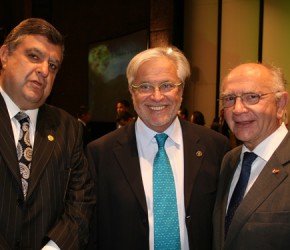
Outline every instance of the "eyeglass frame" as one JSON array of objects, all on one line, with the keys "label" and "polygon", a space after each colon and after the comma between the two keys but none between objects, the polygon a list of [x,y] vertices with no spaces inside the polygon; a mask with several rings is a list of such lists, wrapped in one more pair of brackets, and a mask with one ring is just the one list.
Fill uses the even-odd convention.
[{"label": "eyeglass frame", "polygon": [[[222,104],[224,108],[228,108],[232,107],[236,104],[236,100],[238,97],[241,98],[242,103],[247,106],[251,106],[259,103],[261,98],[262,97],[271,94],[276,94],[282,92],[280,91],[272,91],[274,92],[263,93],[265,94],[251,93],[253,92],[248,93],[244,93],[241,95],[231,95],[231,94],[223,96],[218,100],[222,101]],[[248,103],[248,101],[245,102],[245,97],[250,96],[252,95],[256,95],[254,96],[257,97],[257,102],[252,103]],[[233,97],[233,104],[229,106],[225,106],[224,103],[224,99],[227,97]]]},{"label": "eyeglass frame", "polygon": [[[163,94],[166,93],[168,93],[174,89],[179,87],[183,85],[183,83],[181,82],[177,83],[173,83],[169,81],[166,81],[161,83],[157,86],[152,85],[154,84],[148,82],[144,82],[138,85],[131,84],[130,87],[133,89],[137,90],[139,93],[144,94],[152,95],[154,92],[155,94],[155,92],[157,88],[159,92]],[[166,91],[161,91],[160,87],[165,86],[163,85],[169,84],[174,87]],[[148,92],[144,92],[140,91],[140,89],[143,85],[143,87],[145,86],[150,87],[151,90]]]}]

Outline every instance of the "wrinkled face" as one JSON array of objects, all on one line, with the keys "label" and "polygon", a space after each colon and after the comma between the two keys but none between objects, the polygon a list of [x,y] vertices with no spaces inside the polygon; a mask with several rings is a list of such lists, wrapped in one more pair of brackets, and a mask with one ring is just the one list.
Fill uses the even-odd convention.
[{"label": "wrinkled face", "polygon": [[279,127],[283,113],[288,101],[288,96],[286,92],[282,94],[281,99],[277,100],[274,93],[272,78],[271,73],[266,67],[256,64],[246,64],[239,66],[232,71],[224,82],[222,89],[222,95],[234,95],[238,96],[247,93],[256,93],[260,94],[271,93],[261,97],[259,102],[253,105],[247,105],[238,97],[234,106],[226,108],[224,108],[224,116],[230,128],[238,139],[244,142],[247,147],[252,150]]},{"label": "wrinkled face", "polygon": [[[152,94],[146,94],[138,92],[138,90],[129,88],[130,93],[131,91],[135,111],[145,124],[151,129],[157,132],[162,132],[168,128],[176,117],[182,101],[183,87],[181,86],[175,88],[170,91],[162,94],[157,87]],[[161,58],[151,60],[144,62],[139,68],[133,85],[139,85],[144,82],[153,84],[155,87],[162,83],[165,82],[179,83],[179,79],[177,75],[177,69],[174,63],[166,57],[159,57]]]},{"label": "wrinkled face", "polygon": [[52,44],[43,36],[39,35],[27,35],[23,37],[22,42],[17,46],[13,52],[9,54],[8,50],[6,46],[2,46],[0,50],[0,56],[2,64],[2,68],[0,82],[1,86],[4,90],[21,110],[33,109],[37,108],[43,104],[50,93],[53,85],[54,80],[59,69],[62,59],[62,51],[61,46]]}]

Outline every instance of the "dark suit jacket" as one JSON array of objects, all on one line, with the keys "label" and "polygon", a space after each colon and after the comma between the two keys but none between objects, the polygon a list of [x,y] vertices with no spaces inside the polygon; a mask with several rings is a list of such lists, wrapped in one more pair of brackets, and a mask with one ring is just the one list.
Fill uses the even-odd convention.
[{"label": "dark suit jacket", "polygon": [[[226,155],[222,165],[222,169],[214,213],[214,249],[236,250],[240,249],[255,250],[259,249],[268,250],[277,250],[290,249],[290,242],[289,238],[290,232],[290,180],[289,176],[290,170],[290,134],[288,133],[286,137],[271,157],[268,162],[236,211],[235,215],[229,229],[225,243],[224,241],[224,221],[229,189],[232,178],[239,161],[241,150],[241,146],[234,149],[230,153]],[[274,169],[278,170],[278,173],[271,173]]]},{"label": "dark suit jacket", "polygon": [[0,95],[0,194],[0,249],[30,249],[39,250],[50,238],[62,249],[83,249],[88,237],[88,219],[91,213],[95,199],[92,193],[92,183],[89,179],[87,163],[83,153],[81,126],[73,117],[61,110],[48,105],[43,105],[39,110],[33,150],[32,164],[27,197],[27,201],[24,201],[14,138],[10,120],[6,106],[1,94]]},{"label": "dark suit jacket", "polygon": [[[93,226],[95,231],[92,236],[95,245],[89,249],[149,250],[149,230],[146,200],[142,180],[135,134],[135,123],[116,130],[89,144],[87,150],[89,164],[94,176],[97,194],[96,221]],[[187,122],[181,121],[183,133],[184,151],[184,193],[185,197],[186,221],[191,249],[211,249],[212,243],[212,213],[214,204],[221,161],[223,156],[229,149],[228,139],[219,133],[204,127]]]}]

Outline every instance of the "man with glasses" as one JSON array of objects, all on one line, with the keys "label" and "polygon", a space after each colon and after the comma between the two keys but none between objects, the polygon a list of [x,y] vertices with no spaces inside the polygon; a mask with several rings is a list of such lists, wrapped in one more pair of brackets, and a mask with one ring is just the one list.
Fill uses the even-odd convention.
[{"label": "man with glasses", "polygon": [[[95,244],[90,249],[124,249],[128,250],[169,249],[197,249],[210,250],[212,246],[212,215],[221,161],[224,155],[230,148],[228,139],[222,135],[208,128],[196,125],[178,118],[177,114],[181,104],[186,79],[190,76],[190,67],[186,58],[178,49],[169,47],[159,47],[146,50],[136,55],[130,62],[127,68],[127,76],[129,88],[138,117],[135,122],[110,133],[88,145],[87,152],[90,167],[94,177],[97,196],[97,204],[91,237]],[[158,171],[164,167],[164,171]]]},{"label": "man with glasses", "polygon": [[244,144],[235,148],[225,156],[222,166],[216,203],[214,211],[214,249],[234,250],[239,249],[252,249],[275,250],[290,249],[290,176],[290,136],[283,121],[288,101],[288,94],[285,90],[285,81],[280,69],[274,67],[256,63],[247,63],[236,67],[225,77],[221,89],[221,100],[224,110],[224,116],[230,128],[235,135]]}]

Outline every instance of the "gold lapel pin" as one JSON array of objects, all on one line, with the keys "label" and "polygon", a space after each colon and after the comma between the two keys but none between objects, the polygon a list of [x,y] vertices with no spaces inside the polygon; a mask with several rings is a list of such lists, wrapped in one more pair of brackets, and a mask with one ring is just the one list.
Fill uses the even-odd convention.
[{"label": "gold lapel pin", "polygon": [[196,150],[196,155],[197,157],[201,157],[203,155],[202,151],[198,150],[197,152]]},{"label": "gold lapel pin", "polygon": [[48,135],[48,137],[47,137],[49,141],[54,141],[54,137],[52,135]]},{"label": "gold lapel pin", "polygon": [[273,169],[272,172],[273,174],[277,174],[281,171],[277,169]]}]

